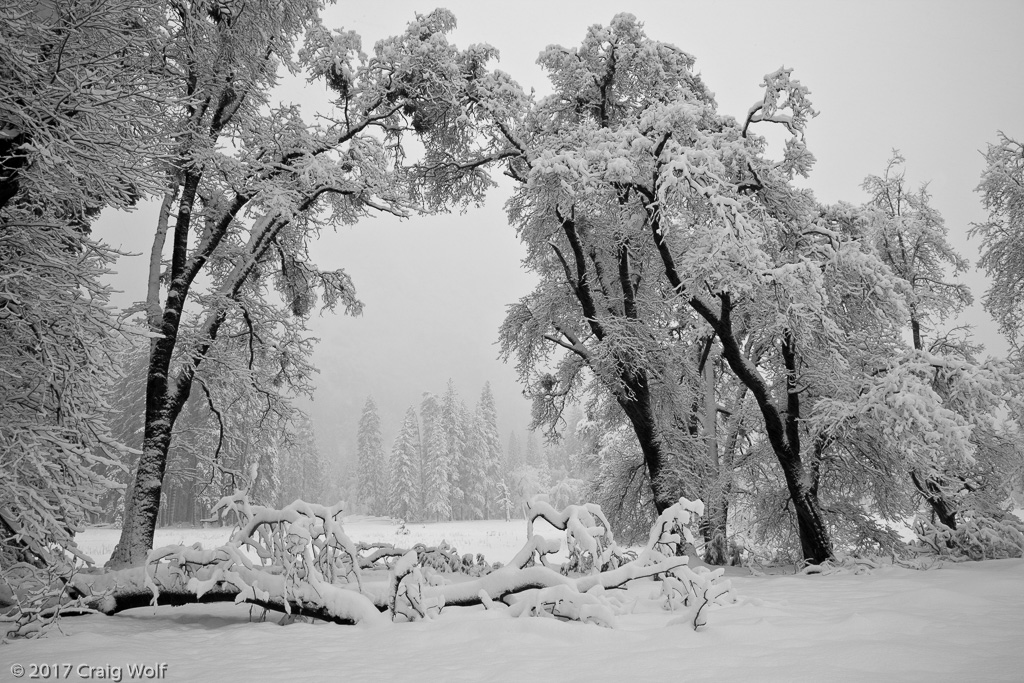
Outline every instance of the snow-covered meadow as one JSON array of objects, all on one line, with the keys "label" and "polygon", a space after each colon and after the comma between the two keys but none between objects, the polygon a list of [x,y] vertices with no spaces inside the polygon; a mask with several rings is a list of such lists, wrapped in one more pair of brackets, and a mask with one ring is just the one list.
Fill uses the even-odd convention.
[{"label": "snow-covered meadow", "polygon": [[[669,624],[679,615],[661,610],[653,582],[639,580],[628,590],[633,612],[619,616],[615,630],[549,618],[511,619],[502,609],[448,608],[436,620],[371,627],[310,623],[280,624],[281,614],[227,604],[135,609],[111,617],[96,615],[63,619],[60,634],[10,643],[0,650],[3,681],[13,666],[72,664],[68,680],[82,679],[78,671],[99,678],[131,680],[127,664],[167,664],[165,681],[315,680],[460,681],[708,680],[725,681],[1024,681],[1024,559],[946,565],[924,572],[889,566],[859,575],[849,572],[814,577],[794,574],[749,575],[745,570],[729,570],[739,601],[732,606],[715,608],[701,632],[683,624]],[[344,525],[353,540],[436,544],[445,539],[461,552],[484,553],[489,560],[508,560],[526,539],[524,521],[409,524],[408,535],[396,535],[397,526],[389,521],[353,518]],[[158,529],[157,544],[202,542],[206,547],[226,541],[229,529]],[[117,529],[92,528],[79,536],[80,546],[101,563],[116,543]],[[559,533],[539,522],[537,532],[553,536]]]}]

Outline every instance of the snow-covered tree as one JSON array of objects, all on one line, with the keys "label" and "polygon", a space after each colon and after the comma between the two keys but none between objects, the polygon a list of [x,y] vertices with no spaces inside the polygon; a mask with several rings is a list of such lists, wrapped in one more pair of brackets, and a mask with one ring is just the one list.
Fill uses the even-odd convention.
[{"label": "snow-covered tree", "polygon": [[988,214],[988,220],[972,226],[971,235],[982,237],[980,267],[984,268],[992,283],[983,300],[985,307],[997,320],[1003,333],[1016,343],[1024,318],[1024,249],[1020,238],[1024,230],[1024,144],[1000,132],[998,142],[989,146],[985,155],[986,165],[977,191],[981,193],[982,203]]},{"label": "snow-covered tree", "polygon": [[147,0],[108,0],[104,2],[83,2],[76,0],[52,0],[34,3],[3,2],[0,9],[0,209],[15,199],[39,207],[60,202],[68,213],[79,215],[108,206],[129,207],[145,194],[158,189],[157,158],[167,150],[169,141],[165,136],[167,100],[175,97],[161,64],[164,3]]},{"label": "snow-covered tree", "polygon": [[435,394],[425,393],[420,409],[420,418],[422,422],[422,439],[420,471],[421,475],[419,490],[423,500],[422,505],[423,515],[429,520],[446,520],[450,518],[452,510],[450,484],[452,478],[451,471],[451,464],[442,415],[442,403]]},{"label": "snow-covered tree", "polygon": [[[422,198],[403,169],[405,138],[416,134],[429,150],[458,149],[465,141],[456,100],[468,76],[463,65],[479,60],[478,48],[460,54],[444,37],[454,26],[454,17],[444,10],[416,17],[403,35],[378,42],[371,57],[362,52],[359,38],[353,32],[327,30],[319,21],[320,1],[247,2],[242,12],[220,4],[213,12],[207,2],[179,2],[171,6],[161,48],[179,103],[169,126],[176,149],[166,164],[166,187],[155,231],[145,311],[154,338],[147,371],[146,421],[143,447],[130,497],[130,510],[110,562],[113,567],[140,563],[150,549],[175,422],[195,383],[203,377],[211,353],[227,339],[243,339],[242,360],[262,354],[279,368],[271,385],[260,387],[268,400],[279,403],[308,388],[310,342],[301,322],[316,304],[353,313],[361,309],[345,272],[322,272],[314,263],[308,248],[320,229],[381,212],[407,217],[416,208],[438,208],[479,187],[470,179],[428,199]],[[316,125],[307,123],[297,106],[274,107],[268,96],[281,64],[328,86],[337,113],[325,112]],[[244,361],[239,381],[248,382]],[[169,263],[164,261],[165,241],[170,251]]]},{"label": "snow-covered tree", "polygon": [[[593,26],[579,48],[549,47],[538,60],[551,76],[553,94],[535,103],[498,77],[479,83],[479,108],[490,116],[477,157],[460,158],[457,167],[474,167],[499,160],[506,174],[518,181],[508,212],[527,248],[527,265],[541,277],[536,291],[511,308],[502,331],[503,350],[514,356],[535,400],[535,424],[552,429],[580,392],[603,392],[614,398],[636,434],[657,507],[669,504],[676,493],[661,489],[672,484],[702,490],[706,481],[728,479],[730,466],[721,467],[722,397],[733,396],[739,407],[748,399],[760,424],[733,425],[733,432],[756,430],[775,458],[774,474],[795,517],[800,554],[811,563],[832,557],[832,543],[823,507],[823,463],[839,459],[834,433],[815,419],[829,397],[856,400],[863,378],[877,371],[876,359],[901,353],[901,328],[912,318],[923,322],[938,288],[922,281],[930,266],[918,262],[918,293],[879,254],[863,213],[848,205],[824,206],[792,181],[809,173],[814,160],[803,139],[807,123],[814,114],[807,89],[784,68],[764,76],[763,94],[740,120],[720,113],[710,92],[694,69],[694,58],[675,47],[648,39],[634,17],[622,14],[605,27]],[[790,134],[780,158],[768,158],[760,129],[775,125]],[[936,236],[942,231],[919,196],[918,219]],[[889,453],[885,471],[898,471],[900,460]],[[701,448],[676,448],[696,438],[704,442]],[[939,264],[948,256],[933,250]]]},{"label": "snow-covered tree", "polygon": [[303,413],[295,418],[291,419],[279,436],[272,438],[273,442],[281,452],[281,487],[278,499],[280,506],[285,506],[298,499],[308,502],[322,500],[326,489],[329,466],[317,445],[311,420]]},{"label": "snow-covered tree", "polygon": [[[1007,446],[1015,441],[1021,374],[1006,361],[978,362],[974,357],[976,350],[963,335],[957,336],[940,327],[972,300],[968,289],[952,279],[968,265],[949,245],[941,216],[932,208],[925,188],[909,193],[900,167],[904,161],[897,154],[882,177],[870,176],[863,186],[872,194],[865,217],[866,237],[872,240],[879,256],[903,285],[900,289],[910,316],[892,330],[875,329],[862,346],[849,345],[847,357],[858,369],[859,380],[829,393],[817,408],[833,454],[823,468],[825,478],[837,476],[852,499],[846,501],[846,518],[867,516],[852,503],[870,498],[874,514],[890,520],[907,517],[905,492],[899,485],[904,471],[939,526],[956,532],[959,517],[1000,520],[1010,493],[1004,482],[1018,469],[1013,463],[1023,461]],[[862,328],[864,323],[855,300],[847,296],[843,307],[852,324]],[[843,467],[840,463],[868,458],[873,464],[872,469]],[[909,327],[911,346],[907,349],[901,332]],[[868,488],[859,488],[858,482],[872,482]],[[871,524],[864,518],[860,526],[866,530]]]},{"label": "snow-covered tree", "polygon": [[483,488],[485,497],[483,510],[484,518],[489,518],[498,512],[500,508],[497,503],[499,497],[498,488],[502,479],[502,450],[497,425],[497,409],[489,381],[484,383],[477,409],[476,425],[478,436],[479,450],[477,455],[484,484]]},{"label": "snow-covered tree", "polygon": [[458,479],[462,504],[455,514],[455,519],[488,519],[487,507],[489,492],[489,483],[486,477],[485,452],[482,423],[483,417],[479,404],[472,414],[466,413],[466,445]]},{"label": "snow-covered tree", "polygon": [[498,487],[498,500],[499,508],[508,519],[514,510],[518,509],[523,499],[522,478],[523,458],[517,435],[514,431],[510,433],[506,448],[500,463],[500,475]]},{"label": "snow-covered tree", "polygon": [[423,491],[420,470],[422,463],[422,456],[419,419],[411,406],[407,411],[398,434],[393,443],[390,462],[390,502],[389,511],[391,515],[406,520],[422,519],[423,515],[422,503]]},{"label": "snow-covered tree", "polygon": [[153,156],[164,147],[160,132],[163,110],[161,76],[151,68],[161,4],[120,2],[86,3],[57,0],[43,3],[0,2],[0,377],[0,580],[17,582],[40,568],[43,589],[21,604],[29,632],[40,625],[31,618],[37,607],[52,612],[57,596],[47,589],[67,579],[77,554],[73,537],[85,521],[102,515],[107,493],[122,484],[120,459],[126,454],[111,432],[106,390],[118,380],[117,351],[124,329],[108,309],[109,289],[99,283],[118,254],[90,236],[90,221],[106,206],[128,207],[158,185]]},{"label": "snow-covered tree", "polygon": [[[528,264],[544,276],[537,294],[514,307],[505,323],[505,350],[516,349],[526,374],[556,346],[575,356],[575,366],[586,366],[617,400],[637,435],[659,508],[671,503],[672,495],[659,489],[668,457],[664,445],[679,416],[685,424],[687,383],[666,382],[684,371],[699,375],[693,359],[705,340],[714,340],[731,372],[748,388],[758,407],[796,512],[805,558],[819,563],[833,554],[821,514],[811,448],[802,444],[799,385],[806,355],[823,336],[816,301],[823,301],[818,260],[832,260],[841,243],[832,241],[811,197],[788,186],[793,175],[806,174],[813,159],[803,145],[802,130],[812,111],[804,88],[783,68],[765,77],[765,94],[741,122],[718,113],[713,97],[693,68],[694,58],[672,46],[647,39],[635,17],[622,14],[606,27],[592,26],[580,48],[551,47],[540,56],[555,91],[523,116],[523,124],[504,135],[509,149],[522,151],[506,164],[508,173],[522,182],[510,203],[510,215],[528,246]],[[581,376],[567,360],[557,375],[535,377],[530,389],[557,407],[573,394]],[[782,124],[792,135],[781,163],[763,158],[764,143],[751,129],[762,122]]]},{"label": "snow-covered tree", "polygon": [[543,462],[542,451],[536,432],[530,429],[527,433],[525,451],[524,450],[523,461],[524,465],[540,469],[545,463]]},{"label": "snow-covered tree", "polygon": [[483,503],[482,484],[477,478],[476,466],[469,451],[471,435],[471,418],[454,385],[453,380],[449,379],[444,395],[440,399],[439,423],[446,450],[450,515],[456,519],[476,518]]},{"label": "snow-covered tree", "polygon": [[10,568],[16,560],[45,565],[61,562],[63,549],[74,549],[74,534],[90,516],[100,513],[99,499],[114,483],[107,478],[119,467],[120,447],[111,436],[107,423],[104,390],[116,381],[116,329],[107,309],[108,289],[98,282],[115,256],[106,248],[56,220],[26,220],[7,209],[0,212],[0,375],[0,510],[0,566]]},{"label": "snow-covered tree", "polygon": [[381,515],[387,513],[389,493],[388,467],[382,441],[380,418],[373,397],[367,397],[358,426],[357,437],[358,485],[359,499],[366,507],[370,515]]},{"label": "snow-covered tree", "polygon": [[909,285],[909,320],[914,348],[920,350],[926,348],[925,333],[932,332],[934,342],[938,336],[935,325],[960,311],[973,301],[969,288],[950,279],[967,271],[969,263],[952,248],[947,239],[948,231],[940,214],[931,205],[930,196],[925,185],[914,191],[907,188],[903,168],[905,159],[895,151],[883,176],[869,176],[861,186],[872,196],[867,205],[872,234],[879,255],[895,274]]}]

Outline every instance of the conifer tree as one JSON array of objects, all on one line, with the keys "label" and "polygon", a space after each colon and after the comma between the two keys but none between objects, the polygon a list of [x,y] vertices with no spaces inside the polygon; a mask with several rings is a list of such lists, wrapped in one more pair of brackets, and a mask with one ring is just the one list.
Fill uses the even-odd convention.
[{"label": "conifer tree", "polygon": [[501,478],[499,502],[507,517],[511,515],[511,507],[518,505],[522,498],[522,479],[523,459],[522,452],[516,432],[511,432],[505,454],[501,464]]},{"label": "conifer tree", "polygon": [[480,437],[480,448],[478,456],[484,484],[484,502],[483,511],[484,517],[488,518],[497,511],[498,486],[502,479],[501,446],[497,426],[497,414],[494,397],[489,382],[485,382],[477,411],[477,425]]},{"label": "conifer tree", "polygon": [[357,439],[358,481],[358,493],[360,501],[365,505],[369,514],[376,515],[386,514],[388,493],[387,468],[381,433],[381,424],[376,404],[371,396],[367,398],[359,423]]},{"label": "conifer tree", "polygon": [[472,415],[467,415],[466,430],[467,439],[458,478],[460,490],[461,507],[456,512],[456,519],[485,519],[487,515],[488,488],[490,484],[487,480],[484,459],[485,445],[483,431],[483,417],[479,404]]},{"label": "conifer tree", "polygon": [[536,433],[532,430],[527,433],[527,437],[524,458],[524,465],[535,467],[540,467],[542,458],[541,450],[537,440]]},{"label": "conifer tree", "polygon": [[441,404],[436,395],[426,392],[421,406],[420,415],[422,422],[421,476],[424,518],[434,520],[448,520],[451,515],[450,471],[451,465],[443,425]]},{"label": "conifer tree", "polygon": [[440,404],[440,423],[444,438],[448,463],[448,487],[450,503],[450,516],[461,519],[471,515],[474,504],[468,497],[469,490],[475,486],[470,480],[472,467],[467,451],[469,444],[469,427],[470,417],[455,388],[453,380],[449,379],[445,393]]},{"label": "conifer tree", "polygon": [[522,451],[516,434],[513,430],[510,434],[506,450],[504,467],[507,472],[516,471],[521,468],[523,461]]},{"label": "conifer tree", "polygon": [[420,505],[422,491],[420,477],[421,444],[419,422],[414,408],[410,407],[407,411],[398,435],[393,443],[391,459],[390,500],[390,512],[395,516],[405,520],[417,519],[423,517]]}]

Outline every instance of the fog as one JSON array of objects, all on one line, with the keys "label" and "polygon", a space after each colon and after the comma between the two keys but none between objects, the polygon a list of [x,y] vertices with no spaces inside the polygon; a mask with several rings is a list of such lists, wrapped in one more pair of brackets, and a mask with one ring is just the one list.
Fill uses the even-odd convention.
[{"label": "fog", "polygon": [[[715,94],[721,111],[740,118],[759,97],[762,76],[785,64],[809,89],[818,115],[807,128],[807,144],[819,161],[807,183],[822,201],[864,202],[860,184],[868,174],[882,174],[894,148],[906,156],[906,177],[912,186],[929,181],[934,205],[945,218],[953,245],[973,263],[977,261],[977,243],[966,239],[970,223],[985,218],[975,189],[984,163],[980,152],[1002,131],[1024,138],[1022,79],[1024,2],[588,2],[447,2],[460,24],[452,39],[459,47],[486,41],[501,50],[500,68],[542,96],[548,88],[535,58],[547,44],[577,45],[591,23],[607,24],[615,13],[626,9],[639,17],[651,37],[675,44],[696,57],[698,70]],[[312,319],[310,328],[321,341],[313,360],[321,370],[310,411],[322,449],[334,457],[354,453],[356,424],[366,397],[372,394],[380,410],[387,449],[407,407],[419,404],[424,391],[443,392],[450,377],[469,408],[475,405],[485,380],[491,382],[496,399],[502,442],[529,423],[529,404],[517,383],[514,368],[498,360],[497,333],[506,306],[530,291],[533,279],[519,268],[523,251],[501,208],[509,188],[492,191],[486,207],[442,216],[372,219],[324,235],[313,253],[322,268],[343,268],[352,276],[366,312],[360,317],[329,315]],[[367,53],[377,39],[401,31],[414,12],[429,12],[432,3],[401,1],[339,4],[328,9],[326,25],[360,32]],[[154,223],[149,207],[130,215],[105,215],[96,227],[97,236],[135,252],[147,253]],[[118,304],[144,298],[146,256],[123,259],[113,283],[125,292]],[[1004,353],[1007,346],[977,302],[963,317],[991,353]],[[281,98],[313,107],[322,100],[321,86],[288,81],[280,89]],[[979,301],[988,283],[975,271],[965,278]]]}]

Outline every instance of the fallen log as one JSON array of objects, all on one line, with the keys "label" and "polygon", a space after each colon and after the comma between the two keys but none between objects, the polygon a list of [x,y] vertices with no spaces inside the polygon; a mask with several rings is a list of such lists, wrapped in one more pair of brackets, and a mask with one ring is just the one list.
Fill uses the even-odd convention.
[{"label": "fallen log", "polygon": [[162,565],[148,572],[146,567],[135,567],[100,573],[77,573],[70,582],[69,598],[82,600],[82,604],[91,609],[110,615],[129,609],[159,605],[179,606],[189,604],[226,602],[249,604],[273,611],[341,624],[370,623],[384,619],[374,601],[357,591],[334,585],[320,585],[315,588],[309,584],[287,586],[283,576],[260,570],[234,566],[231,571],[237,575],[229,578],[220,567],[200,567],[186,575],[176,568]]}]

